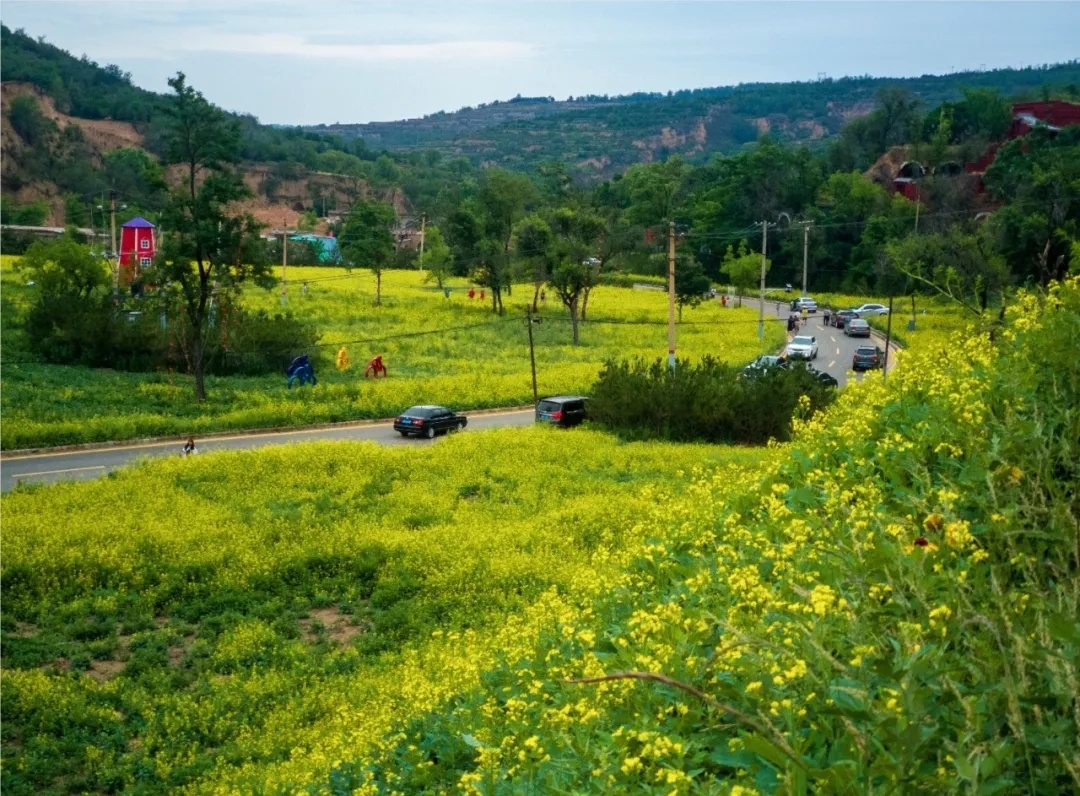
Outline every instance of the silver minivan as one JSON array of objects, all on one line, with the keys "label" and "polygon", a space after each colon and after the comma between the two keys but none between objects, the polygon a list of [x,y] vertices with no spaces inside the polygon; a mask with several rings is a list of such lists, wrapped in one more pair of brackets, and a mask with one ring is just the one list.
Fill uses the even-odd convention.
[{"label": "silver minivan", "polygon": [[815,300],[809,297],[802,297],[792,302],[792,309],[798,311],[806,309],[808,313],[817,312],[818,306]]}]

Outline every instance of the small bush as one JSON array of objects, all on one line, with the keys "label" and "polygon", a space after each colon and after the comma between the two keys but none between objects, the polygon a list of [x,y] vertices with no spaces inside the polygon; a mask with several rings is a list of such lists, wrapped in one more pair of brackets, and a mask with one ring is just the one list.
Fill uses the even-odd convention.
[{"label": "small bush", "polygon": [[832,402],[834,391],[823,386],[809,370],[801,367],[772,371],[753,379],[741,378],[741,370],[706,356],[700,363],[678,362],[674,373],[661,361],[608,361],[591,393],[590,416],[596,421],[632,438],[660,438],[678,441],[730,442],[760,444],[772,439],[785,440],[789,439],[792,419],[798,408],[813,413]]}]

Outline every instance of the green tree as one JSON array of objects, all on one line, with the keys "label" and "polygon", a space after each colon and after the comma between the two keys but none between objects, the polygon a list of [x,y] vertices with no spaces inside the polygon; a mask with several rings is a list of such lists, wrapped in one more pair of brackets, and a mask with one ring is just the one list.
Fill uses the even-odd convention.
[{"label": "green tree", "polygon": [[604,241],[607,234],[607,224],[602,217],[586,210],[575,211],[567,207],[561,207],[553,214],[553,228],[557,238],[557,248],[563,259],[573,262],[579,262],[585,267],[585,280],[578,304],[578,313],[581,321],[586,320],[587,303],[592,289],[598,284],[606,261],[615,249],[604,246]]},{"label": "green tree", "polygon": [[619,182],[619,190],[627,204],[626,215],[631,222],[646,227],[659,226],[675,219],[683,197],[683,186],[689,170],[680,157],[673,157],[664,162],[647,164],[635,164],[628,169]]},{"label": "green tree", "polygon": [[497,243],[500,251],[497,255],[491,243],[484,246],[482,254],[483,260],[478,271],[484,284],[492,291],[493,311],[499,314],[503,313],[502,292],[510,293],[511,287],[510,252],[515,224],[537,200],[537,194],[534,184],[524,175],[496,168],[487,171],[477,198],[483,213],[485,237]]},{"label": "green tree", "polygon": [[679,322],[681,322],[684,307],[688,306],[692,308],[698,306],[704,299],[712,284],[706,275],[700,263],[689,253],[677,253],[675,265],[675,299],[678,309]]},{"label": "green tree", "polygon": [[152,279],[168,294],[177,295],[185,312],[188,355],[194,375],[196,398],[205,401],[206,334],[211,323],[210,302],[215,289],[229,290],[249,280],[269,289],[274,283],[255,219],[229,211],[230,204],[249,195],[240,177],[230,167],[238,158],[239,132],[236,124],[187,83],[183,72],[168,81],[175,94],[170,109],[170,128],[166,143],[168,161],[183,166],[184,176],[181,187],[171,193],[162,217],[167,234]]},{"label": "green tree", "polygon": [[424,277],[425,281],[435,281],[441,291],[445,280],[451,275],[452,254],[450,248],[445,241],[439,227],[434,224],[426,227],[425,236],[425,245],[422,266],[427,272]]},{"label": "green tree", "polygon": [[376,305],[381,305],[381,279],[384,269],[390,265],[394,255],[394,240],[392,230],[396,217],[393,206],[385,202],[359,200],[352,206],[346,219],[339,241],[343,257],[355,267],[368,267],[375,276],[377,282]]},{"label": "green tree", "polygon": [[35,291],[42,300],[49,301],[70,299],[74,301],[89,299],[95,294],[107,291],[111,284],[111,273],[106,262],[93,254],[90,248],[65,235],[55,240],[34,242],[19,259],[15,266],[17,272],[34,283]]},{"label": "green tree", "polygon": [[1010,278],[1004,259],[996,249],[986,228],[980,227],[969,231],[957,225],[944,232],[910,236],[890,242],[886,247],[889,261],[895,269],[915,282],[933,290],[959,304],[976,316],[983,316],[991,304],[1002,299]]},{"label": "green tree", "polygon": [[[750,250],[745,239],[737,249],[733,246],[729,246],[722,262],[721,272],[729,277],[731,283],[735,286],[739,296],[739,306],[742,306],[742,296],[752,290],[754,286],[759,284],[762,264],[761,255]],[[772,263],[766,259],[765,266],[766,273],[770,270]]]},{"label": "green tree", "polygon": [[589,279],[588,266],[578,261],[571,260],[564,256],[557,261],[548,282],[569,312],[572,326],[572,342],[575,346],[579,344],[579,303]]},{"label": "green tree", "polygon": [[144,149],[123,147],[106,154],[103,159],[104,172],[107,183],[128,204],[159,211],[167,196],[168,187],[166,183],[164,169]]},{"label": "green tree", "polygon": [[57,128],[55,123],[44,115],[35,99],[28,95],[22,95],[14,98],[9,107],[8,117],[13,130],[32,148],[38,148],[47,151],[57,133]]},{"label": "green tree", "polygon": [[23,205],[16,205],[7,194],[0,198],[0,216],[2,223],[7,224],[31,226],[41,226],[47,218],[50,210],[49,205],[41,198],[31,203]]},{"label": "green tree", "polygon": [[531,215],[522,220],[515,229],[515,250],[518,257],[525,262],[534,285],[534,296],[532,302],[532,311],[536,313],[539,294],[543,284],[548,278],[552,257],[552,248],[554,237],[551,228],[545,220],[537,215]]},{"label": "green tree", "polygon": [[1066,127],[1056,134],[1044,128],[1038,128],[1027,135],[1004,145],[985,175],[986,184],[992,196],[1007,204],[992,218],[992,227],[997,234],[998,244],[1013,272],[1022,280],[1033,279],[1044,285],[1055,279],[1060,279],[1069,272],[1072,253],[1071,241],[1080,239],[1080,127]]}]

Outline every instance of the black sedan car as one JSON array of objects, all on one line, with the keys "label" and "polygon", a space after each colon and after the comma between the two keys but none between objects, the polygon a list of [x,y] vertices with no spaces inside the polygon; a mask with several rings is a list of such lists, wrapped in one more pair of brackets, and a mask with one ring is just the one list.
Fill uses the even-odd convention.
[{"label": "black sedan car", "polygon": [[431,439],[438,433],[459,431],[465,428],[467,424],[467,419],[464,415],[456,414],[445,407],[433,405],[417,405],[409,408],[394,420],[393,428],[405,437],[412,435],[421,436]]},{"label": "black sedan car", "polygon": [[874,369],[882,367],[884,362],[884,352],[880,347],[876,346],[861,345],[857,347],[853,356],[852,370],[856,371]]},{"label": "black sedan car", "polygon": [[856,318],[860,317],[858,313],[853,310],[841,310],[832,314],[829,324],[837,328],[843,328],[847,321]]}]

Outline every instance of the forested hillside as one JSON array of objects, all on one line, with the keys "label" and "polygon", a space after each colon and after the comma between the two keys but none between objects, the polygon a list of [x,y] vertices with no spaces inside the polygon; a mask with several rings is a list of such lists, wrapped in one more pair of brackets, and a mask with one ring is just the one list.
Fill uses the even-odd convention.
[{"label": "forested hillside", "polygon": [[[101,66],[85,57],[77,58],[45,41],[5,27],[0,28],[3,88],[3,190],[5,223],[94,225],[94,215],[105,191],[113,190],[130,210],[153,220],[161,205],[170,175],[162,166],[173,97],[134,86],[129,75],[114,65]],[[361,139],[347,141],[335,136],[266,126],[250,115],[227,114],[238,130],[244,177],[254,195],[247,207],[267,223],[280,224],[283,214],[293,226],[304,212],[317,210],[320,216],[345,209],[359,196],[373,195],[391,202],[403,211],[426,197],[429,202],[446,185],[458,181],[470,167],[467,162],[444,162],[440,155],[393,155],[370,147]]]},{"label": "forested hillside", "polygon": [[338,134],[394,150],[434,148],[448,155],[465,156],[478,163],[496,164],[511,168],[528,168],[551,158],[565,162],[588,174],[611,175],[636,162],[652,162],[676,154],[701,160],[714,153],[730,154],[765,133],[785,142],[808,143],[825,142],[836,135],[848,120],[868,114],[882,90],[901,89],[911,94],[925,109],[961,98],[963,88],[991,89],[1009,97],[1038,98],[1046,85],[1067,96],[1080,97],[1080,61],[1067,64],[899,79],[863,77],[771,84],[760,83],[662,93],[638,93],[621,96],[583,96],[560,101],[550,97],[523,97],[404,121],[310,126],[305,131]]}]

